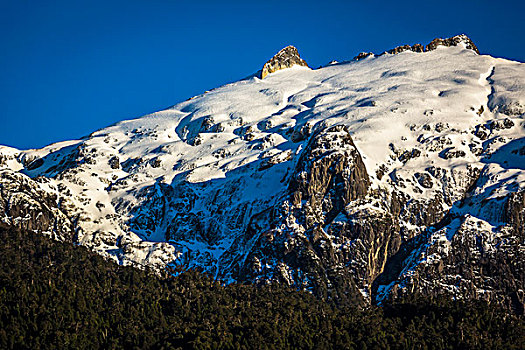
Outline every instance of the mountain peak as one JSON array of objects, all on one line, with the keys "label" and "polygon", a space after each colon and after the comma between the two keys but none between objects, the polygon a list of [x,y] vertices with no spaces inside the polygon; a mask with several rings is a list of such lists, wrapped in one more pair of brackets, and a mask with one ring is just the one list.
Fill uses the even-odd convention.
[{"label": "mountain peak", "polygon": [[297,50],[294,46],[290,45],[282,49],[268,61],[264,65],[261,72],[261,79],[263,79],[269,74],[282,69],[289,68],[295,65],[298,65],[308,67],[307,63],[301,58]]},{"label": "mountain peak", "polygon": [[479,54],[479,50],[476,46],[468,36],[464,34],[460,34],[453,37],[444,39],[440,38],[436,38],[429,43],[426,47],[426,51],[430,51],[435,49],[439,46],[456,46],[460,43],[464,43],[466,48],[470,49]]}]

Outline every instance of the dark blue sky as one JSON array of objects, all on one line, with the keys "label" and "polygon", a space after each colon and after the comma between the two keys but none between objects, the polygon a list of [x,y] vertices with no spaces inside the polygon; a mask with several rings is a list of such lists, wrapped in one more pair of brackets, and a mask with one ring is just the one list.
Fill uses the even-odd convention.
[{"label": "dark blue sky", "polygon": [[150,0],[102,1],[46,1],[0,0],[0,121],[0,144],[24,148],[41,147],[53,142],[82,137],[93,131],[121,120],[133,118],[164,108],[204,91],[244,77],[256,71],[282,47],[293,43],[310,66],[315,67],[333,60],[350,59],[362,51],[381,52],[401,44],[427,43],[435,37],[446,37],[462,33],[468,34],[482,52],[496,56],[525,61],[524,1],[316,1],[266,1],[258,3],[247,1],[191,2]]}]

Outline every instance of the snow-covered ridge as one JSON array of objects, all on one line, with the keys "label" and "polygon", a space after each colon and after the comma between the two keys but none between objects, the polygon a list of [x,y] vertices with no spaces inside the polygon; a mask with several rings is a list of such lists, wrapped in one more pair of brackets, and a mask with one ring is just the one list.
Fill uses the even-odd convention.
[{"label": "snow-covered ridge", "polygon": [[[457,218],[474,217],[482,222],[483,232],[503,232],[509,224],[499,213],[508,195],[525,189],[525,64],[478,54],[474,44],[467,37],[460,36],[428,44],[426,50],[406,49],[313,69],[297,65],[268,74],[264,80],[254,77],[220,87],[164,110],[137,119],[125,121],[95,132],[85,139],[51,145],[40,150],[18,150],[1,146],[0,163],[5,172],[20,172],[20,176],[48,178],[46,185],[57,191],[57,204],[62,196],[69,204],[62,209],[74,226],[74,239],[123,264],[198,266],[224,280],[255,279],[276,279],[314,290],[313,272],[296,264],[287,254],[309,240],[320,246],[306,252],[328,269],[350,276],[367,301],[375,294],[373,283],[402,244],[420,235],[429,235],[428,245],[420,245],[406,264],[410,267],[390,279],[379,291],[382,298],[397,286],[406,286],[407,273],[435,241],[454,239],[455,222],[448,228],[431,228],[448,215]],[[300,203],[288,204],[290,179],[296,175],[298,161],[315,134],[334,125],[345,126],[364,165],[370,184],[367,197],[348,202],[335,217],[316,212],[302,216]],[[277,213],[271,217],[279,227],[265,228],[255,225],[261,214],[273,210],[282,212],[287,204],[295,222],[277,222]],[[323,217],[323,225],[312,231],[301,220],[309,221],[308,215]],[[283,251],[269,251],[263,240],[275,239],[275,247],[282,243]],[[369,227],[385,227],[371,243]],[[6,204],[2,220],[13,222]],[[327,286],[336,280],[326,271]]]}]

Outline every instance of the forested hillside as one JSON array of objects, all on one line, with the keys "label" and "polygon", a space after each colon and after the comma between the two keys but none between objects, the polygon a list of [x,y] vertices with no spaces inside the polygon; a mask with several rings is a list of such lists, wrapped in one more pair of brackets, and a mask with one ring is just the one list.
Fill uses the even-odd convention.
[{"label": "forested hillside", "polygon": [[259,286],[234,284],[223,286],[197,271],[188,271],[176,277],[156,275],[150,272],[114,264],[83,247],[54,241],[41,235],[3,227],[0,231],[0,348],[76,348],[210,348],[255,348],[260,349],[313,348],[337,348],[360,349],[372,348],[409,349],[487,348],[494,349],[520,349],[525,347],[525,329],[523,321],[480,302],[453,302],[446,299],[434,300],[422,299],[359,311],[344,305],[335,306],[320,300],[305,292],[298,292],[279,285]]}]

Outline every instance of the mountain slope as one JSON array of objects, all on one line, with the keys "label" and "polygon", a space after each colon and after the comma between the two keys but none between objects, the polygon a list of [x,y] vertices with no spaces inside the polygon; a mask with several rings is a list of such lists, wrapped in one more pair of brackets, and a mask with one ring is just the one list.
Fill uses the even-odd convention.
[{"label": "mountain slope", "polygon": [[478,54],[475,45],[465,35],[433,42],[423,50],[421,45],[401,47],[379,56],[361,55],[359,60],[333,64],[315,70],[299,65],[273,72],[262,80],[255,76],[208,92],[151,115],[119,123],[95,132],[85,139],[52,145],[40,150],[21,151],[2,147],[2,221],[21,227],[46,210],[25,205],[36,198],[22,200],[13,210],[13,198],[24,197],[11,179],[47,193],[53,193],[56,208],[42,227],[27,223],[27,227],[86,245],[122,264],[161,266],[169,264],[200,268],[225,281],[278,281],[328,297],[348,300],[363,305],[418,292],[426,294],[450,293],[459,298],[481,298],[504,304],[516,312],[523,313],[525,189],[525,64]]}]

